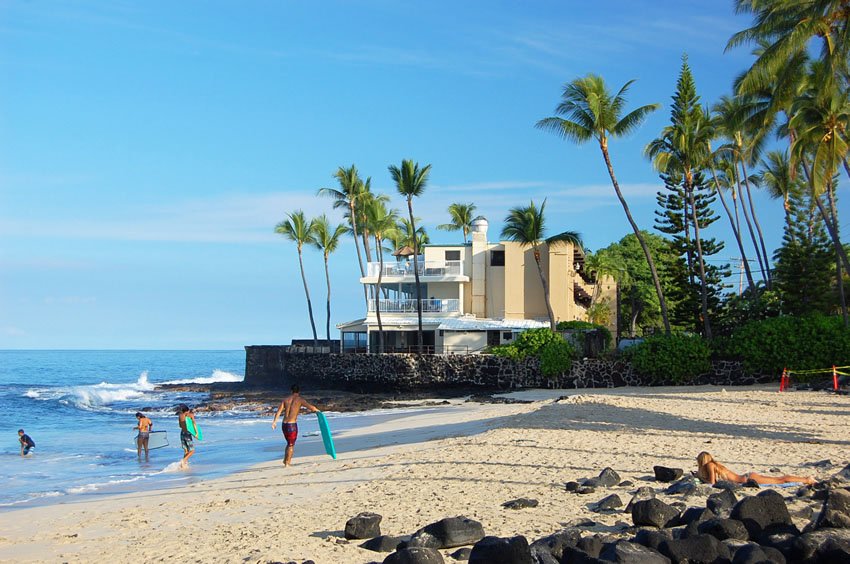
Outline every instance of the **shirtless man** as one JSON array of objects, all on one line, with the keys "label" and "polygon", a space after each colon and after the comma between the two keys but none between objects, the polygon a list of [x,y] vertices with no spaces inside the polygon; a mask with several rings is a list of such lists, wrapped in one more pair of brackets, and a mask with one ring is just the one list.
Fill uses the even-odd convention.
[{"label": "shirtless man", "polygon": [[147,461],[149,457],[149,438],[153,423],[150,419],[140,412],[135,413],[138,423],[134,429],[139,431],[137,439],[137,453],[139,458],[141,458],[141,452],[143,448],[145,452],[145,460]]},{"label": "shirtless man", "polygon": [[180,464],[181,469],[188,466],[188,461],[194,453],[193,436],[188,430],[185,422],[187,418],[191,419],[194,425],[195,419],[193,413],[186,404],[180,404],[177,411],[179,424],[181,431],[181,445],[184,451],[184,456]]},{"label": "shirtless man", "polygon": [[276,428],[278,418],[284,413],[282,431],[287,444],[285,455],[283,462],[285,466],[290,466],[298,433],[297,419],[302,408],[315,413],[319,411],[316,407],[309,403],[300,396],[300,389],[298,385],[291,386],[291,395],[283,399],[274,417],[272,424],[272,429]]}]

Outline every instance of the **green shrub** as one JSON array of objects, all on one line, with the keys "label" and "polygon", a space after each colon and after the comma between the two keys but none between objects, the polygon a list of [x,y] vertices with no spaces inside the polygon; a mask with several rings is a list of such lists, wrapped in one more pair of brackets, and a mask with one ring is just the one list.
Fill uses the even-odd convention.
[{"label": "green shrub", "polygon": [[711,369],[710,359],[711,353],[709,346],[701,337],[696,335],[679,334],[663,335],[648,337],[642,342],[629,348],[625,353],[638,373],[652,378],[655,383],[671,382],[677,384],[689,383],[698,375],[708,373]]},{"label": "green shrub", "polygon": [[539,359],[541,371],[546,377],[554,377],[569,370],[576,353],[574,348],[559,334],[554,332],[547,328],[527,330],[519,334],[512,344],[495,346],[491,350],[492,354],[509,358],[515,360],[521,360],[531,356]]},{"label": "green shrub", "polygon": [[850,364],[850,330],[844,328],[841,317],[818,315],[808,316],[784,316],[750,322],[734,331],[729,341],[724,348],[725,353],[743,360],[746,370],[751,373],[770,374],[778,374],[786,367],[793,370],[828,368],[834,365],[842,366]]},{"label": "green shrub", "polygon": [[559,331],[581,331],[598,330],[603,334],[605,350],[610,350],[612,343],[612,336],[610,331],[607,327],[584,321],[574,320],[576,321],[562,321],[557,324],[556,329]]}]

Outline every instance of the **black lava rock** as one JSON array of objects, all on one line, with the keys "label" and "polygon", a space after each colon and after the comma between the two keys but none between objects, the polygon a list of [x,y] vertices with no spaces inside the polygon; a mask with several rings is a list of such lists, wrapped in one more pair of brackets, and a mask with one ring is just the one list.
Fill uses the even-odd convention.
[{"label": "black lava rock", "polygon": [[383,564],[444,564],[444,560],[441,554],[435,549],[423,547],[407,547],[391,554],[384,559]]},{"label": "black lava rock", "polygon": [[597,512],[609,511],[623,506],[623,502],[617,494],[612,494],[602,499],[594,505],[592,511]]},{"label": "black lava rock", "polygon": [[709,495],[709,496],[706,502],[706,507],[718,515],[727,515],[738,501],[736,496],[730,490],[722,490],[722,491]]},{"label": "black lava rock", "polygon": [[739,490],[741,486],[737,483],[725,480],[717,480],[713,486],[714,488],[719,489],[731,491],[733,492]]},{"label": "black lava rock", "polygon": [[600,559],[623,564],[670,564],[670,559],[653,549],[632,542],[622,540],[617,542],[606,545],[600,555]]},{"label": "black lava rock", "polygon": [[768,533],[780,526],[794,526],[782,495],[772,490],[767,490],[755,496],[746,497],[737,503],[730,514],[731,518],[742,522],[749,532],[750,539],[755,540],[764,533]]},{"label": "black lava rock", "polygon": [[672,526],[679,517],[679,511],[673,507],[657,499],[650,499],[635,503],[632,509],[632,517],[634,525],[639,526],[653,526],[658,528],[662,528]]},{"label": "black lava rock", "polygon": [[508,501],[503,503],[502,507],[509,509],[518,510],[520,509],[538,507],[538,501],[534,499],[524,498],[519,498],[517,499]]},{"label": "black lava rock", "polygon": [[575,528],[568,528],[541,538],[533,542],[531,545],[532,552],[537,552],[544,550],[553,555],[558,561],[562,560],[565,547],[575,547],[581,538],[581,531]]},{"label": "black lava rock", "polygon": [[728,562],[731,557],[728,547],[711,535],[699,535],[698,536],[675,540],[666,541],[659,546],[659,551],[673,562],[687,562],[691,564],[703,563],[710,564]]},{"label": "black lava rock", "polygon": [[469,564],[533,564],[530,547],[525,537],[521,536],[516,536],[508,538],[503,538],[492,536],[487,536],[475,543],[471,551],[469,559]]},{"label": "black lava rock", "polygon": [[386,535],[381,535],[366,541],[359,546],[365,549],[377,552],[391,552],[395,551],[399,544],[405,540],[405,538]]},{"label": "black lava rock", "polygon": [[570,481],[565,484],[565,488],[567,492],[575,492],[580,486],[579,482],[574,481]]},{"label": "black lava rock", "polygon": [[828,492],[822,513],[817,523],[817,528],[850,528],[850,492],[844,489],[832,488]]},{"label": "black lava rock", "polygon": [[582,485],[575,490],[575,493],[582,495],[586,495],[588,494],[595,493],[596,489],[596,488],[592,486]]},{"label": "black lava rock", "polygon": [[437,548],[443,549],[469,545],[473,544],[484,538],[484,532],[483,527],[480,522],[465,517],[459,516],[458,517],[446,518],[434,523],[430,524],[416,532],[411,539],[411,542],[419,536],[426,534],[435,538],[438,544]]},{"label": "black lava rock", "polygon": [[344,535],[346,539],[370,539],[381,535],[380,524],[382,516],[378,514],[369,512],[362,512],[357,515],[349,519],[345,524]]},{"label": "black lava rock", "polygon": [[659,530],[652,528],[642,528],[635,533],[634,542],[655,550],[657,550],[661,543],[673,539],[672,533],[668,530],[664,529]]},{"label": "black lava rock", "polygon": [[468,561],[471,553],[471,547],[463,547],[450,554],[453,559],[459,561]]},{"label": "black lava rock", "polygon": [[698,524],[698,530],[700,534],[708,534],[722,541],[727,539],[744,540],[748,540],[749,536],[747,529],[742,522],[736,520],[723,518],[714,518]]},{"label": "black lava rock", "polygon": [[657,481],[667,483],[672,482],[680,478],[683,474],[683,470],[679,468],[670,468],[662,466],[653,466],[654,475]]},{"label": "black lava rock", "polygon": [[625,508],[625,511],[630,513],[633,506],[636,502],[655,498],[656,494],[655,490],[651,487],[647,486],[640,486],[635,492],[632,498]]}]

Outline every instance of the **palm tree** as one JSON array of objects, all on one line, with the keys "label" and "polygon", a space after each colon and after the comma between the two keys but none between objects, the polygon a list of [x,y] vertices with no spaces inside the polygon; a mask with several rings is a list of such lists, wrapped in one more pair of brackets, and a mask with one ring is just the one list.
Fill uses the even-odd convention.
[{"label": "palm tree", "polygon": [[754,122],[749,119],[752,108],[748,106],[745,99],[741,97],[722,96],[720,100],[713,108],[718,132],[729,141],[722,145],[717,151],[729,156],[735,168],[734,173],[740,197],[739,201],[756,253],[762,276],[769,288],[771,283],[770,264],[762,231],[756,213],[750,187],[750,178],[747,166],[757,160],[764,142],[764,137],[760,133],[760,129],[754,127]]},{"label": "palm tree", "polygon": [[324,214],[314,220],[313,228],[314,236],[314,243],[317,248],[323,252],[327,287],[326,317],[326,336],[329,347],[331,339],[330,336],[331,312],[331,284],[329,274],[329,255],[337,250],[342,235],[348,232],[348,228],[342,223],[331,229],[330,221]]},{"label": "palm tree", "polygon": [[315,224],[313,220],[307,220],[303,211],[298,210],[287,214],[287,218],[278,224],[275,228],[275,232],[296,243],[302,280],[306,297],[309,317],[313,335],[314,348],[318,348],[318,341],[309,289],[304,269],[302,251],[305,244],[314,244],[315,240],[314,235]]},{"label": "palm tree", "polygon": [[[361,277],[365,276],[365,271],[358,239],[358,208],[363,198],[364,192],[368,192],[368,186],[360,178],[356,167],[353,163],[348,169],[340,165],[334,175],[339,184],[339,188],[320,188],[317,193],[319,195],[328,196],[334,199],[333,208],[347,208],[346,216],[350,223],[355,245]],[[364,287],[364,298],[368,299],[365,285]]]},{"label": "palm tree", "polygon": [[810,39],[818,37],[821,42],[820,59],[832,70],[826,79],[831,80],[846,68],[850,49],[850,9],[847,0],[736,0],[736,12],[754,14],[754,25],[733,35],[727,43],[726,50],[747,43],[762,43],[764,46],[751,68],[741,79],[740,84],[745,90],[760,86],[767,77],[781,73],[784,65],[793,57],[807,50]]},{"label": "palm tree", "polygon": [[471,230],[471,223],[473,219],[476,206],[471,203],[466,204],[460,203],[451,203],[447,210],[451,219],[451,223],[438,225],[437,229],[448,231],[455,231],[462,230],[464,241],[465,245],[468,240],[468,235]]},{"label": "palm tree", "polygon": [[556,320],[551,304],[549,287],[541,265],[541,255],[540,246],[544,243],[550,245],[556,242],[563,242],[570,243],[580,248],[584,247],[580,236],[577,232],[566,231],[545,240],[545,217],[544,213],[546,202],[545,198],[538,210],[532,199],[529,205],[511,208],[504,221],[504,226],[501,233],[501,238],[518,243],[524,247],[531,246],[543,290],[545,302],[552,332],[556,330]]},{"label": "palm tree", "polygon": [[623,136],[635,130],[644,120],[649,113],[659,108],[659,104],[650,104],[639,107],[624,116],[622,114],[626,103],[625,96],[633,81],[628,81],[613,97],[601,76],[590,74],[585,77],[576,79],[566,85],[562,95],[562,101],[555,110],[558,115],[567,117],[549,117],[537,122],[535,127],[552,132],[579,145],[594,138],[598,143],[616,194],[645,255],[659,300],[665,332],[671,332],[666,303],[656,268],[649,249],[632,215],[618,184],[608,150],[609,138]]},{"label": "palm tree", "polygon": [[798,173],[792,168],[787,151],[774,150],[767,153],[761,162],[761,170],[758,177],[761,185],[765,187],[772,199],[782,198],[786,224],[791,241],[794,241],[793,221],[791,215],[791,197],[799,190]]},{"label": "palm tree", "polygon": [[708,290],[699,223],[694,192],[694,177],[706,167],[711,154],[710,141],[714,134],[711,118],[700,105],[693,78],[685,56],[683,61],[671,114],[671,125],[664,128],[661,136],[648,144],[645,150],[646,156],[652,160],[654,166],[660,173],[681,175],[684,186],[684,194],[690,209],[690,219],[693,224],[701,293],[701,308],[705,337],[711,339],[712,334],[708,308]]},{"label": "palm tree", "polygon": [[[801,162],[807,154],[811,156],[808,171],[812,195],[821,207],[820,196],[825,193],[830,208],[826,222],[832,237],[836,255],[837,282],[845,326],[850,326],[843,288],[842,263],[842,247],[839,236],[839,225],[834,193],[835,177],[839,168],[846,159],[850,148],[850,98],[847,91],[828,81],[819,81],[815,78],[809,82],[815,86],[796,99],[789,124],[798,133],[791,151],[793,164]],[[813,65],[812,77],[823,77],[826,70],[822,65]]]},{"label": "palm tree", "polygon": [[386,238],[392,236],[392,232],[396,229],[396,222],[398,215],[396,210],[387,210],[383,199],[376,198],[371,201],[365,209],[367,223],[375,240],[376,251],[379,261],[379,267],[375,295],[375,310],[379,328],[378,335],[378,353],[384,353],[384,334],[380,309],[381,289],[384,266],[382,242]]},{"label": "palm tree", "polygon": [[[712,158],[709,163],[716,194],[718,195],[725,212],[728,218],[740,253],[741,259],[748,283],[750,294],[754,299],[757,297],[755,284],[741,235],[737,201],[736,182],[737,174],[731,162],[722,157],[722,151],[712,153]],[[735,211],[734,216],[730,210],[724,194],[725,190],[729,190],[732,198]],[[718,176],[718,169],[722,171]]]},{"label": "palm tree", "polygon": [[[422,168],[415,161],[404,159],[401,164],[401,168],[391,164],[388,169],[396,185],[399,194],[406,198],[412,231],[416,233],[416,227],[412,203],[412,198],[421,196],[425,189],[431,167],[430,163]],[[420,251],[418,244],[414,247],[414,270],[418,324],[417,339],[418,351],[422,352],[423,339],[422,318],[421,289],[418,267],[418,255]]]}]

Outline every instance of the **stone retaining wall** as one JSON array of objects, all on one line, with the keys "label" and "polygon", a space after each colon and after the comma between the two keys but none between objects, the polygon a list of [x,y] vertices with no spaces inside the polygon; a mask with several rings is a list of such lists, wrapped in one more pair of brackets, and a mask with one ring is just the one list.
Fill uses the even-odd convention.
[{"label": "stone retaining wall", "polygon": [[[359,392],[424,390],[431,388],[476,388],[499,390],[526,388],[605,388],[625,386],[645,386],[663,384],[637,374],[628,362],[594,359],[576,361],[569,372],[554,379],[542,376],[536,358],[517,361],[490,355],[338,354],[293,353],[283,346],[246,346],[246,385],[287,388],[295,382],[305,389],[338,389]],[[695,384],[742,385],[779,381],[774,376],[747,376],[738,361],[713,361],[713,372],[697,378]]]}]

